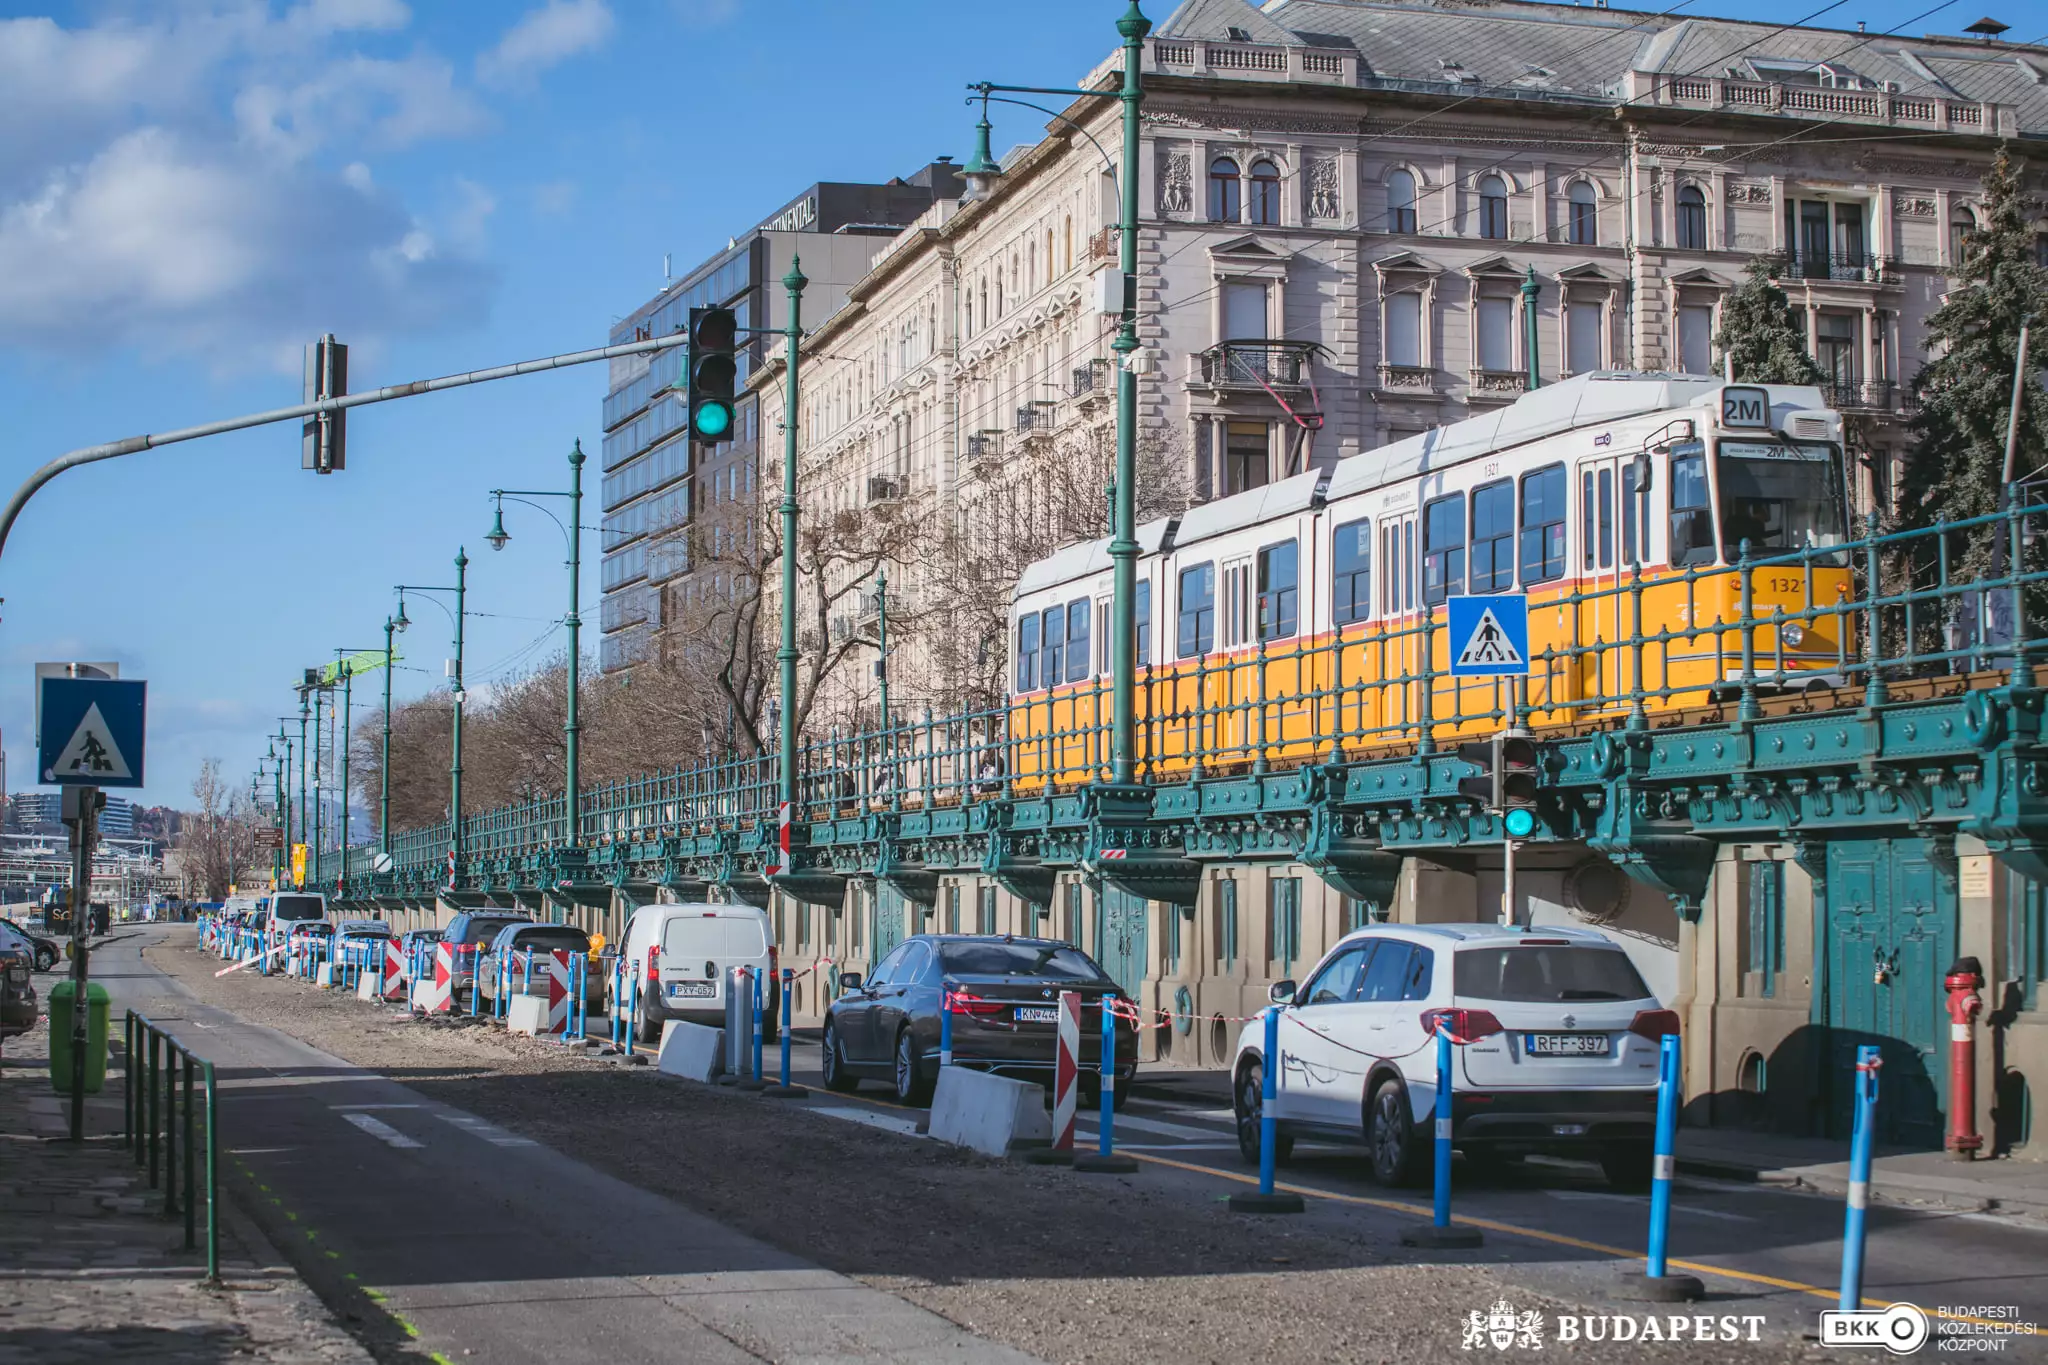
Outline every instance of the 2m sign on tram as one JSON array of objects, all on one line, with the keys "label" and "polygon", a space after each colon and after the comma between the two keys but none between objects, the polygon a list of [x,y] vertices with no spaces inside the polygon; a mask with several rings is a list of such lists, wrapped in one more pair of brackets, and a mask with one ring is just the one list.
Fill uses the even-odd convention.
[{"label": "2m sign on tram", "polygon": [[1448,630],[1450,645],[1450,673],[1454,676],[1525,676],[1530,670],[1528,596],[1499,594],[1474,596],[1453,596],[1448,599]]}]

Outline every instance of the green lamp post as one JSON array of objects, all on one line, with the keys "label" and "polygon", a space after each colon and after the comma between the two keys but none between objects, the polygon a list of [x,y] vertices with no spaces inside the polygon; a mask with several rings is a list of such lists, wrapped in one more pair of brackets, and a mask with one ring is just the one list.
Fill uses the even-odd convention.
[{"label": "green lamp post", "polygon": [[1533,264],[1527,268],[1525,280],[1520,289],[1523,310],[1527,389],[1532,392],[1540,387],[1538,308],[1540,289]]},{"label": "green lamp post", "polygon": [[[405,594],[453,594],[456,608],[450,615],[454,631],[454,654],[451,677],[452,713],[448,878],[451,887],[459,874],[462,862],[462,732],[463,708],[466,697],[463,684],[466,581],[467,555],[460,547],[454,562],[457,572],[454,587],[427,585],[394,585],[399,597],[397,616],[390,622],[392,631],[403,633],[411,624],[405,609]],[[430,599],[447,614],[447,606],[430,595]],[[386,767],[388,772],[388,739],[387,735]]]},{"label": "green lamp post", "polygon": [[[565,725],[565,789],[563,847],[574,848],[580,842],[580,782],[578,705],[580,661],[580,519],[582,471],[586,458],[577,440],[567,458],[571,473],[570,490],[490,490],[494,503],[494,524],[486,539],[495,551],[502,550],[511,538],[503,523],[503,502],[509,499],[543,512],[561,528],[567,542],[568,600],[565,622],[567,641],[567,668]],[[569,501],[569,519],[566,525],[542,504],[531,502],[532,498],[561,498]]]}]

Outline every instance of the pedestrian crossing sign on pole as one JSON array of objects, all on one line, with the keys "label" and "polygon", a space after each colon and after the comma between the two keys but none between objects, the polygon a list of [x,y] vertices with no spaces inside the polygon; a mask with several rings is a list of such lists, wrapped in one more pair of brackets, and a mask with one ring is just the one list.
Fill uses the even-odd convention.
[{"label": "pedestrian crossing sign on pole", "polygon": [[39,678],[38,770],[43,783],[53,785],[87,785],[99,787],[143,787],[146,683],[140,680],[47,676]]},{"label": "pedestrian crossing sign on pole", "polygon": [[1454,596],[1448,599],[1448,622],[1452,676],[1525,676],[1530,670],[1527,595]]}]

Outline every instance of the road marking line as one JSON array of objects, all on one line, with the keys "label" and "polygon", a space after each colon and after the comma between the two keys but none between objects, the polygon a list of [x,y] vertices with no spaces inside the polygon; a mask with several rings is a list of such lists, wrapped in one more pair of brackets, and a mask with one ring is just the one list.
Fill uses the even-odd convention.
[{"label": "road marking line", "polygon": [[[1455,1215],[1454,1223],[1587,1251],[1630,1261],[1643,1261],[1642,1252],[1493,1220]],[[1839,1300],[1839,1290],[1757,1273],[1734,1270],[1706,1263],[1673,1259],[1666,1262],[1669,1267],[1787,1290],[1835,1302]],[[1424,1205],[1352,1195],[1303,1185],[1275,1182],[1275,1188],[1311,1197],[1397,1212],[1420,1218],[1431,1217],[1434,1210]],[[1258,1185],[1258,1177],[1140,1152],[1134,1156],[1136,1160],[1246,1185]],[[1860,1300],[1865,1307],[1883,1309],[1891,1307],[1891,1301],[1866,1297]],[[1954,1320],[1982,1324],[1988,1320],[1953,1314]],[[2033,1335],[2048,1335],[2048,1331],[2035,1327]]]},{"label": "road marking line", "polygon": [[[1546,1190],[1545,1194],[1551,1198],[1563,1201],[1588,1201],[1619,1202],[1647,1210],[1648,1197],[1591,1191],[1560,1190]],[[1674,1203],[1671,1210],[1675,1214],[1685,1214],[1722,1219],[1727,1221],[1749,1223],[1757,1220],[1750,1216]]]},{"label": "road marking line", "polygon": [[368,1114],[356,1112],[342,1112],[341,1117],[364,1132],[398,1149],[421,1149],[425,1144],[406,1135]]},{"label": "road marking line", "polygon": [[438,1112],[436,1117],[478,1138],[500,1147],[528,1147],[537,1145],[534,1140],[517,1136],[472,1115],[458,1113]]},{"label": "road marking line", "polygon": [[[1126,1114],[1116,1114],[1113,1126],[1117,1129],[1129,1128],[1138,1131],[1161,1136],[1189,1138],[1199,1140],[1212,1140],[1230,1135],[1211,1128],[1199,1128]],[[1099,1130],[1099,1114],[1093,1127]]]},{"label": "road marking line", "polygon": [[408,1110],[420,1108],[419,1104],[399,1103],[387,1104],[362,1104],[330,1105],[330,1109],[340,1112],[353,1111],[388,1110]]}]

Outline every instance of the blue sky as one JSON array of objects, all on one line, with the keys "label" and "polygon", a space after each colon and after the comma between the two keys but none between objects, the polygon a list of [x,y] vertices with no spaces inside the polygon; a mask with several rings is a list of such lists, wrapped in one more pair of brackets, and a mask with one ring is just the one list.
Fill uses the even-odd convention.
[{"label": "blue sky", "polygon": [[[966,81],[1070,82],[1112,49],[1119,0],[110,0],[59,6],[0,4],[0,480],[10,489],[36,465],[70,448],[297,402],[302,344],[330,329],[350,345],[355,389],[602,344],[610,323],[658,289],[665,251],[681,273],[817,179],[882,180],[971,148]],[[508,512],[513,544],[496,555],[483,544],[489,486],[563,487],[571,442],[598,450],[601,366],[359,410],[350,416],[349,469],[327,479],[300,471],[296,425],[180,445],[64,474],[29,505],[0,559],[0,725],[11,789],[32,785],[33,662],[112,659],[151,684],[150,783],[141,800],[182,806],[203,757],[245,782],[301,667],[380,640],[395,581],[449,582],[458,543],[471,554],[470,685],[555,650],[564,586],[559,535],[535,512]],[[447,625],[422,606],[396,686],[406,696],[439,684]],[[1884,31],[1936,2],[1848,0],[1813,22]],[[1784,20],[1807,15],[1759,0],[1712,0],[1686,12]],[[583,613],[597,639],[597,536],[586,536]],[[1980,13],[1953,3],[1908,30],[1953,32]],[[1020,110],[998,128],[998,150],[1035,132]],[[2024,30],[2025,6],[1989,9]]]}]

